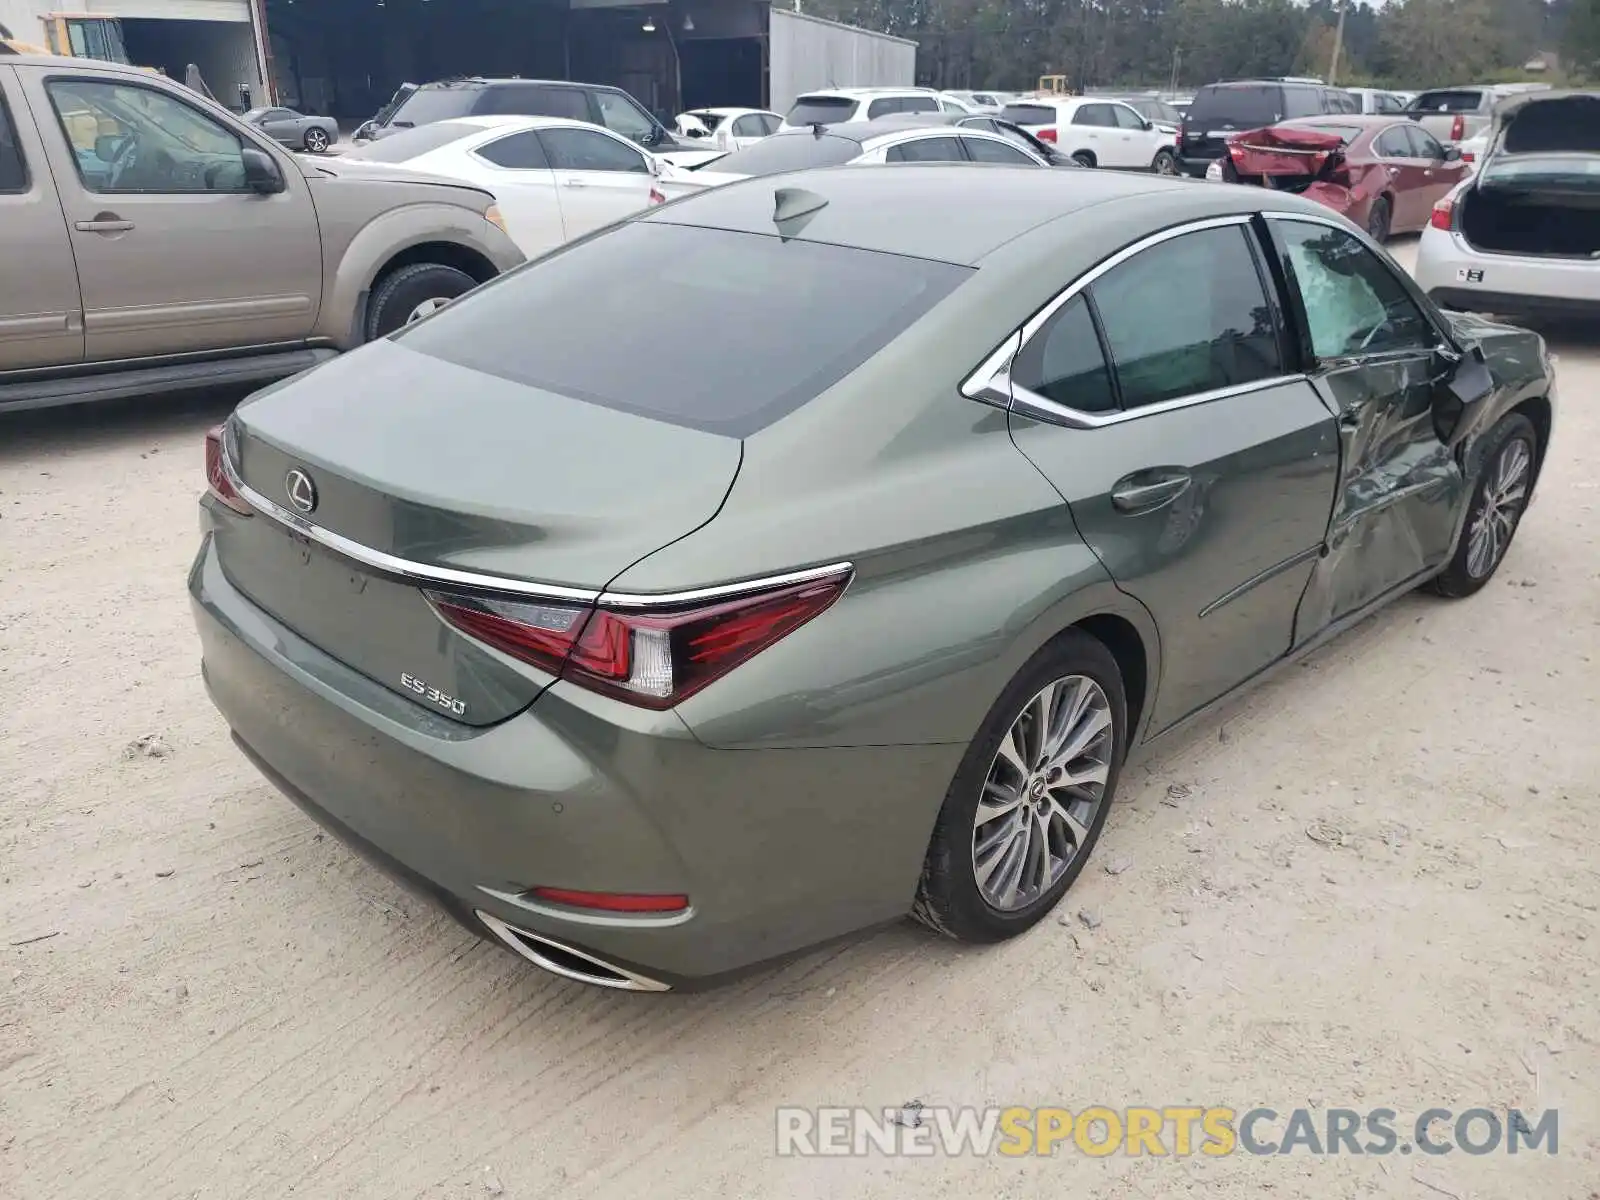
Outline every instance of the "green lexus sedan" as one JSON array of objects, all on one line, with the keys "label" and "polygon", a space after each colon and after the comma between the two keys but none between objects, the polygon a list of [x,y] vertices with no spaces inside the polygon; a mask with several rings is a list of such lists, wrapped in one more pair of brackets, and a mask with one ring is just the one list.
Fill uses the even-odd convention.
[{"label": "green lexus sedan", "polygon": [[[909,913],[954,939],[988,943],[1027,931],[1058,903],[1093,853],[1129,754],[1421,584],[1448,598],[1473,594],[1497,572],[1536,484],[1552,430],[1553,366],[1537,335],[1437,309],[1362,231],[1295,195],[1106,173],[920,163],[827,169],[737,183],[654,209],[557,250],[386,339],[253,396],[208,438],[202,544],[189,581],[209,689],[243,752],[280,788],[333,831],[430,892],[467,925],[550,972],[610,988],[655,991],[692,986]],[[704,354],[701,332],[727,329],[727,353]]]}]

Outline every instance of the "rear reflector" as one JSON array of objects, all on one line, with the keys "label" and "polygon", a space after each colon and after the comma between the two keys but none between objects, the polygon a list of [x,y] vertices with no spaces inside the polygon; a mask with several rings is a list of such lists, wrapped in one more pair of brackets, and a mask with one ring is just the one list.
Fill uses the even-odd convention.
[{"label": "rear reflector", "polygon": [[1041,141],[1053,144],[1057,143],[1057,133],[1056,129],[1047,127],[1036,130],[1036,135]]},{"label": "rear reflector", "polygon": [[601,893],[550,887],[534,887],[530,894],[543,900],[572,907],[611,912],[634,913],[657,913],[680,912],[687,909],[689,904],[688,896],[679,894],[635,894]]},{"label": "rear reflector", "polygon": [[211,494],[231,510],[246,516],[253,515],[253,511],[238,494],[228,476],[223,464],[224,457],[223,442],[225,426],[219,425],[208,431],[205,437],[205,465],[208,488]]},{"label": "rear reflector", "polygon": [[430,592],[429,599],[446,623],[511,656],[594,691],[649,709],[669,709],[824,612],[842,594],[852,572],[842,569],[798,584],[781,585],[708,603],[657,607],[582,607],[566,603],[483,597]]},{"label": "rear reflector", "polygon": [[1437,201],[1432,209],[1430,217],[1430,224],[1433,228],[1448,231],[1452,230],[1454,201],[1447,196]]}]

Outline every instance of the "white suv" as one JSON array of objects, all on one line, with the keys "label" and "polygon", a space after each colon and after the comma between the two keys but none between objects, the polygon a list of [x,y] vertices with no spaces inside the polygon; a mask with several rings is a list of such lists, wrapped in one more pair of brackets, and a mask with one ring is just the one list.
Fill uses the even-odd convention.
[{"label": "white suv", "polygon": [[1178,174],[1174,134],[1162,131],[1127,104],[1116,100],[1093,97],[1046,97],[1016,101],[1003,108],[1001,118],[1022,127],[1086,166],[1130,170],[1144,170],[1167,175]]},{"label": "white suv", "polygon": [[932,89],[912,87],[829,88],[804,94],[797,98],[784,118],[780,130],[810,128],[818,125],[829,126],[852,122],[863,122],[903,113],[937,113],[946,110],[938,93]]}]

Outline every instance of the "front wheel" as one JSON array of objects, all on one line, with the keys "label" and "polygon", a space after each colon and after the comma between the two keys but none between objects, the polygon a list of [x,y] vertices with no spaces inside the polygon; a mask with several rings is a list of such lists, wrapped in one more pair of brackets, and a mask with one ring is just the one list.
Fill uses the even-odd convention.
[{"label": "front wheel", "polygon": [[1049,913],[1082,871],[1102,829],[1113,798],[1127,739],[1125,694],[1117,663],[1101,641],[1072,629],[1042,649],[1016,677],[990,711],[959,766],[937,818],[913,910],[913,917],[936,931],[961,941],[996,942],[1026,931]]},{"label": "front wheel", "polygon": [[406,266],[392,272],[377,285],[373,293],[367,317],[366,329],[368,340],[374,340],[435,312],[476,286],[476,281],[464,272],[452,267],[434,263],[422,263]]},{"label": "front wheel", "polygon": [[1150,170],[1157,175],[1169,176],[1175,176],[1179,174],[1179,166],[1176,158],[1172,151],[1163,148],[1156,154]]},{"label": "front wheel", "polygon": [[1505,416],[1484,438],[1483,464],[1453,556],[1446,570],[1431,582],[1431,589],[1444,597],[1457,598],[1472,595],[1486,585],[1501,565],[1513,539],[1532,489],[1539,437],[1531,421],[1517,412]]}]

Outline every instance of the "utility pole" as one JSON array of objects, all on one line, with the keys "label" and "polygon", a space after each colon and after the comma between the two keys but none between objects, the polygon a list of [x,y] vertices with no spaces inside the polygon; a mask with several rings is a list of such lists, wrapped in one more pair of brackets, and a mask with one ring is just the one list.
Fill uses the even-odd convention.
[{"label": "utility pole", "polygon": [[1180,73],[1182,50],[1181,46],[1174,47],[1171,75],[1169,82],[1169,92],[1177,93]]},{"label": "utility pole", "polygon": [[1341,54],[1348,0],[1340,0],[1334,45],[1332,50],[1327,82],[1329,86],[1336,86],[1337,80],[1337,73]]}]

